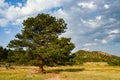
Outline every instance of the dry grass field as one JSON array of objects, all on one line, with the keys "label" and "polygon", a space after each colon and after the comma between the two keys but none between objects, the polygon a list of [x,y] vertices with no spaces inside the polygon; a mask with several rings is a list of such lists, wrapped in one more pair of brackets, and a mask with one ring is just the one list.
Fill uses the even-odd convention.
[{"label": "dry grass field", "polygon": [[0,80],[120,80],[120,67],[118,66],[113,66],[115,67],[111,66],[90,66],[84,65],[86,66],[67,66],[51,67],[45,67],[45,69],[44,73],[37,74],[37,67],[31,66],[12,66],[13,68],[7,70],[3,67],[0,67]]}]

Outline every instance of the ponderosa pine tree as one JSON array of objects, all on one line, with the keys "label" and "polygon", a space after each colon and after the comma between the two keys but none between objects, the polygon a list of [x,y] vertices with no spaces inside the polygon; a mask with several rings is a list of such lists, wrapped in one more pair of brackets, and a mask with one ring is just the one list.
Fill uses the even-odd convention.
[{"label": "ponderosa pine tree", "polygon": [[[63,60],[68,59],[68,57],[70,53],[70,51],[74,48],[74,44],[70,42],[70,38],[63,38],[58,37],[63,33],[64,33],[67,25],[63,19],[61,18],[57,19],[56,17],[51,16],[48,14],[39,14],[35,17],[30,17],[23,21],[23,26],[24,26],[20,33],[18,33],[15,37],[17,38],[13,40],[8,44],[9,49],[10,48],[14,48],[16,50],[23,49],[27,51],[31,51],[29,52],[33,54],[31,55],[37,55],[36,60],[38,64],[39,68],[39,72],[43,71],[43,65],[44,67],[46,60],[45,60],[46,58],[48,62],[51,56],[53,57],[52,60],[53,61],[57,61],[58,58],[59,62]],[[52,56],[52,53],[53,54],[55,55]]]}]

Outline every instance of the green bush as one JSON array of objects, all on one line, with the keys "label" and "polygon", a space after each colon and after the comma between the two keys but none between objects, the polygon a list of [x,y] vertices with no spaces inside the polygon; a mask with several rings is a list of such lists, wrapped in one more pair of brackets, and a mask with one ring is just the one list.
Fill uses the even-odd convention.
[{"label": "green bush", "polygon": [[41,65],[42,62],[41,62],[37,60],[32,60],[27,64],[37,66]]}]

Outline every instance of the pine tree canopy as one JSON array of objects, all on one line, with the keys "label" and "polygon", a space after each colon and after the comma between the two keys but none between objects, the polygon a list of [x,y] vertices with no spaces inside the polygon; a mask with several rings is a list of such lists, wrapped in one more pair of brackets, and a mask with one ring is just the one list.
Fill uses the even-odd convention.
[{"label": "pine tree canopy", "polygon": [[8,45],[9,48],[12,48],[19,51],[20,50],[22,49],[28,51],[28,50],[32,52],[31,53],[36,55],[37,54],[40,56],[38,57],[42,59],[42,61],[47,61],[43,59],[47,58],[51,58],[49,56],[53,55],[54,53],[57,59],[57,56],[59,56],[59,60],[62,60],[64,57],[64,59],[68,59],[70,53],[73,48],[75,47],[73,43],[70,42],[71,38],[59,37],[62,33],[64,33],[67,28],[67,25],[63,19],[61,18],[58,19],[58,18],[51,16],[48,14],[39,14],[35,17],[30,17],[23,21],[23,30],[22,28],[21,33],[16,34],[16,39],[10,41],[10,43]]}]

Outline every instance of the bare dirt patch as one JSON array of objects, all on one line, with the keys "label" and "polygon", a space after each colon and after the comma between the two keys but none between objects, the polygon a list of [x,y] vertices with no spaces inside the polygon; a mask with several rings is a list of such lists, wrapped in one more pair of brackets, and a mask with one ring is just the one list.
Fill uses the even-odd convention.
[{"label": "bare dirt patch", "polygon": [[61,80],[58,74],[54,73],[47,73],[46,75],[50,77],[51,78],[49,78],[45,80]]}]

